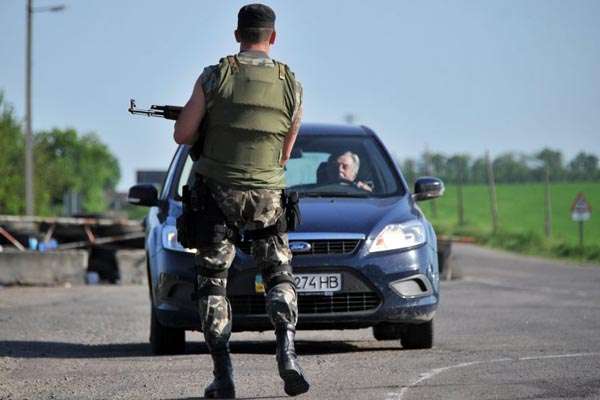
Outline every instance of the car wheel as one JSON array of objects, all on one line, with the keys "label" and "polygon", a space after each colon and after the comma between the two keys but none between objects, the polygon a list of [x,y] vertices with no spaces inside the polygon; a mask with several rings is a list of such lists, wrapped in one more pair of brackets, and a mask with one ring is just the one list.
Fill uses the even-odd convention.
[{"label": "car wheel", "polygon": [[181,354],[185,352],[185,329],[177,329],[166,327],[159,322],[154,307],[151,307],[150,338],[152,353],[156,355],[166,355]]},{"label": "car wheel", "polygon": [[400,338],[403,348],[408,349],[428,349],[433,347],[433,339],[434,333],[433,324],[433,320],[420,324],[416,324],[406,325],[402,333]]},{"label": "car wheel", "polygon": [[392,340],[396,340],[401,339],[401,335],[403,328],[403,326],[399,324],[385,323],[373,326],[373,334],[376,340],[381,341]]}]

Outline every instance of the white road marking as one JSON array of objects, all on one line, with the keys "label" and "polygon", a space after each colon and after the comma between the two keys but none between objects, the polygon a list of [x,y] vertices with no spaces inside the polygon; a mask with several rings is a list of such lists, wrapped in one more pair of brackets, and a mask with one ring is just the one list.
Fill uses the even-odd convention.
[{"label": "white road marking", "polygon": [[535,356],[512,358],[500,358],[496,359],[471,361],[433,369],[424,373],[420,374],[419,378],[408,385],[403,387],[398,393],[386,393],[385,400],[401,400],[406,393],[412,388],[423,382],[449,370],[468,367],[475,365],[505,362],[511,362],[538,360],[549,359],[567,358],[600,356],[600,352],[591,352],[589,353],[573,353],[553,355]]},{"label": "white road marking", "polygon": [[515,360],[518,361],[539,360],[543,359],[564,358],[579,357],[600,356],[600,352],[591,352],[589,353],[574,353],[559,355],[534,356],[528,357],[521,357]]}]

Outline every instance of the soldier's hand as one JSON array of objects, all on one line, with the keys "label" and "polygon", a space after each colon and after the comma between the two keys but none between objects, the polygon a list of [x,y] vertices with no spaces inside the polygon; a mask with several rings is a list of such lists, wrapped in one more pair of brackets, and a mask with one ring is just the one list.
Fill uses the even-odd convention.
[{"label": "soldier's hand", "polygon": [[283,167],[285,166],[289,159],[289,157],[282,156],[280,159],[279,164],[282,168]]}]

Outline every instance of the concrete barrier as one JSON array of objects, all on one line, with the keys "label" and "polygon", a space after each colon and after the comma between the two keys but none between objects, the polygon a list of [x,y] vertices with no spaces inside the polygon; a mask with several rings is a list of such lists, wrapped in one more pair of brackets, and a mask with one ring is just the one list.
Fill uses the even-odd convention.
[{"label": "concrete barrier", "polygon": [[145,250],[119,250],[115,253],[120,275],[120,284],[147,284],[146,259]]},{"label": "concrete barrier", "polygon": [[68,251],[46,252],[45,253],[29,251],[25,252],[20,252],[8,251],[0,252],[0,285],[33,285],[44,286],[59,285],[69,283],[75,285],[85,284],[85,278],[88,262],[88,252],[85,250],[70,250]]}]

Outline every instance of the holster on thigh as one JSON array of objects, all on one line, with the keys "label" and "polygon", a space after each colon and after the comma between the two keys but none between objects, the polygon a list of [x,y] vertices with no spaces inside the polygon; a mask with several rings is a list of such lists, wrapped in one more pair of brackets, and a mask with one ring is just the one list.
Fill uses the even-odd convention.
[{"label": "holster on thigh", "polygon": [[285,211],[284,213],[285,227],[285,232],[291,231],[295,231],[302,222],[301,213],[299,203],[299,193],[295,191],[290,191],[284,190],[282,199]]},{"label": "holster on thigh", "polygon": [[202,177],[198,176],[194,185],[191,189],[188,185],[183,186],[182,205],[182,214],[178,217],[176,222],[179,242],[186,248],[198,248],[202,246],[221,242],[226,239],[234,243],[239,241],[239,234],[236,228],[228,225],[224,214],[214,199]]}]

